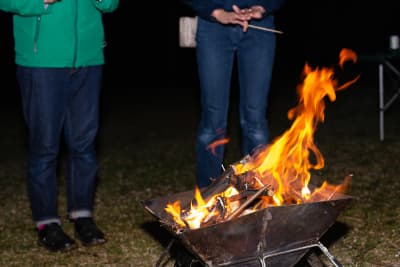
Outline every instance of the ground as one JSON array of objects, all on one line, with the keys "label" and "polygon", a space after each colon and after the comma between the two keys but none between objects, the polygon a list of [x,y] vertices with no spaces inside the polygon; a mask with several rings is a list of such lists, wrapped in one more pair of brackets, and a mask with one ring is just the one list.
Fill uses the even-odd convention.
[{"label": "ground", "polygon": [[[10,85],[7,98],[1,97],[0,111],[2,126],[0,133],[0,203],[0,234],[0,266],[132,266],[143,267],[154,266],[167,245],[171,237],[143,207],[141,201],[192,189],[195,185],[194,174],[194,152],[195,132],[198,119],[198,92],[196,88],[138,88],[134,87],[114,88],[109,82],[102,95],[102,116],[98,147],[100,167],[95,216],[99,226],[107,233],[108,241],[104,246],[88,248],[80,246],[77,250],[67,253],[49,253],[37,246],[26,191],[26,155],[27,151],[26,130],[23,124],[18,91]],[[348,194],[355,197],[355,201],[343,212],[321,240],[344,266],[399,266],[400,252],[400,230],[398,226],[400,211],[398,203],[400,154],[399,100],[385,114],[385,140],[380,142],[378,128],[377,72],[375,66],[364,66],[353,70],[350,76],[359,71],[361,78],[355,85],[337,94],[337,100],[331,103],[327,100],[325,122],[319,125],[315,135],[315,140],[325,159],[325,168],[312,173],[312,182],[319,183],[325,180],[339,182],[350,173],[354,174]],[[287,111],[296,104],[296,85],[301,75],[292,73],[280,74],[273,83],[268,116],[270,120],[271,138],[279,136],[291,125],[286,116]],[[237,113],[235,109],[237,101],[233,93],[229,134],[231,138],[224,164],[232,163],[240,158]],[[65,230],[72,235],[72,227],[66,219],[65,196],[65,151],[61,150],[60,173],[59,211]],[[166,261],[165,266],[172,266],[174,259]],[[329,264],[322,254],[321,259]]]}]

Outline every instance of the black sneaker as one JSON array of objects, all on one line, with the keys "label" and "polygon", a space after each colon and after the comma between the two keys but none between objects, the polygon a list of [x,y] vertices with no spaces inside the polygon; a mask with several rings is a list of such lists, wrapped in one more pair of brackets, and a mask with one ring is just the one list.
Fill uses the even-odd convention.
[{"label": "black sneaker", "polygon": [[95,245],[105,243],[106,241],[105,237],[103,233],[97,226],[94,222],[92,218],[88,217],[84,217],[82,218],[78,218],[74,220],[75,234],[76,238],[77,238],[81,241],[83,245],[87,246],[91,245]]},{"label": "black sneaker", "polygon": [[43,246],[50,251],[54,252],[59,251],[65,251],[70,250],[74,248],[76,244],[74,240],[69,237],[62,229],[58,223],[51,223],[45,225],[42,230],[38,230],[38,244]]}]

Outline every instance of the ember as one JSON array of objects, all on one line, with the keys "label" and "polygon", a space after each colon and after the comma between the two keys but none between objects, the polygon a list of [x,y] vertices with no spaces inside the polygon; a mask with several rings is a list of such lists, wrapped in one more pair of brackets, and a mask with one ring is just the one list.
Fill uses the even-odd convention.
[{"label": "ember", "polygon": [[[269,207],[313,202],[329,200],[335,192],[344,193],[350,181],[350,176],[346,177],[341,185],[331,185],[326,182],[319,188],[312,188],[309,183],[311,177],[310,170],[316,170],[324,167],[324,160],[322,154],[316,146],[313,137],[318,123],[324,122],[325,96],[332,102],[337,98],[335,92],[346,88],[357,81],[358,77],[342,85],[334,78],[334,68],[319,68],[313,69],[306,64],[303,71],[303,81],[297,88],[299,99],[299,104],[288,112],[288,118],[293,121],[291,127],[284,133],[267,146],[259,149],[254,153],[245,157],[232,165],[217,179],[209,186],[201,191],[196,187],[194,199],[190,204],[182,207],[179,200],[166,205],[165,211],[172,216],[178,230],[187,229],[195,229],[205,226],[225,221]],[[344,63],[348,61],[356,62],[357,58],[356,54],[348,49],[342,49],[339,58],[339,66],[343,68]],[[209,147],[213,149],[216,143]]]}]

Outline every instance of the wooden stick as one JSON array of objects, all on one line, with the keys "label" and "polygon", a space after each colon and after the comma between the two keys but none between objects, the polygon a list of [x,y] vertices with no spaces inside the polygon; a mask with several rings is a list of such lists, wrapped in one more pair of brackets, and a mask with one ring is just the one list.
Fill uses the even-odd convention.
[{"label": "wooden stick", "polygon": [[252,196],[247,200],[238,208],[232,213],[227,217],[226,221],[234,218],[241,214],[246,207],[255,199],[258,197],[267,190],[270,186],[271,185],[266,185],[261,188]]},{"label": "wooden stick", "polygon": [[251,28],[257,29],[269,32],[280,33],[278,34],[283,34],[283,32],[278,30],[276,30],[269,28],[257,26],[249,24],[248,27]]}]

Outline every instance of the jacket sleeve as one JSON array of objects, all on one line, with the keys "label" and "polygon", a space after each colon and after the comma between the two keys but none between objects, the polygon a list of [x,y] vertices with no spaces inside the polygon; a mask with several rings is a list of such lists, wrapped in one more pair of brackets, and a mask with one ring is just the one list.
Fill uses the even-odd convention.
[{"label": "jacket sleeve", "polygon": [[102,12],[105,13],[112,12],[116,10],[118,8],[119,4],[119,0],[92,0],[93,3],[96,7],[98,9]]},{"label": "jacket sleeve", "polygon": [[263,6],[266,11],[266,15],[271,15],[275,13],[277,11],[285,4],[286,0],[256,0],[254,5],[259,5]]},{"label": "jacket sleeve", "polygon": [[213,20],[212,16],[211,18],[211,13],[216,9],[223,9],[223,5],[212,0],[207,0],[209,1],[203,0],[181,0],[183,4],[187,6],[193,10],[197,15],[205,19],[209,20]]},{"label": "jacket sleeve", "polygon": [[46,7],[43,0],[0,0],[0,9],[4,11],[24,16],[36,16],[49,13],[50,5]]}]

